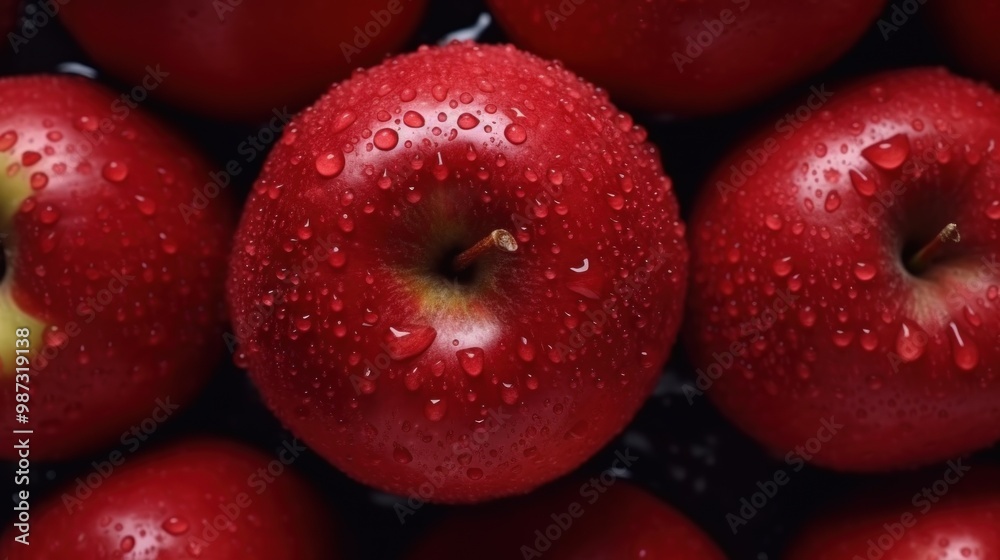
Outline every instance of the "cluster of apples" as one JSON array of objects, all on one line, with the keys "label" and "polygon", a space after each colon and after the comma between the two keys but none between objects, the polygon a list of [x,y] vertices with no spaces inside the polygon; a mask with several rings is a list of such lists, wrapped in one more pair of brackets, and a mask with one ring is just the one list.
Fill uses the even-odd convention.
[{"label": "cluster of apples", "polygon": [[[95,455],[168,403],[189,404],[219,364],[227,344],[276,417],[312,450],[352,478],[382,491],[438,503],[465,504],[535,493],[480,509],[440,526],[413,551],[412,558],[723,558],[721,550],[691,521],[630,483],[546,484],[573,471],[625,429],[655,387],[679,332],[698,371],[682,392],[707,395],[732,422],[779,457],[804,445],[828,422],[839,428],[808,456],[818,466],[859,474],[914,469],[989,448],[1000,434],[1000,93],[938,67],[896,70],[819,88],[734,149],[705,181],[687,223],[647,130],[614,104],[690,118],[747,107],[813,74],[843,54],[882,14],[911,13],[880,1],[708,0],[704,1],[490,0],[489,7],[517,46],[453,42],[376,61],[405,44],[424,12],[424,0],[272,3],[95,0],[47,4],[99,67],[160,101],[212,118],[252,121],[286,105],[300,107],[340,80],[284,126],[243,206],[197,149],[136,102],[84,77],[57,75],[0,78],[0,233],[4,249],[0,295],[1,457],[25,460],[24,424],[12,410],[21,386],[30,390],[30,461],[46,462]],[[351,555],[331,510],[286,465],[239,443],[200,438],[175,442],[116,469],[84,499],[53,496],[9,529],[0,548],[11,559],[190,558],[326,559]],[[888,495],[817,522],[789,552],[792,559],[914,558],[934,552],[958,558],[1000,559],[1000,470],[981,464],[941,507],[911,525],[897,514],[908,498]],[[946,41],[981,75],[1000,85],[1000,46],[984,15],[1000,7],[983,1],[935,5]],[[31,373],[15,374],[15,331],[30,330]],[[486,529],[512,527],[494,539]]]}]

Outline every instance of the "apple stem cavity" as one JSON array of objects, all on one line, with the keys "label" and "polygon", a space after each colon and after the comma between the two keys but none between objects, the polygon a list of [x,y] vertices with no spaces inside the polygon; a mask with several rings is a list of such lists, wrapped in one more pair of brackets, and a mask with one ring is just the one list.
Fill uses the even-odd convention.
[{"label": "apple stem cavity", "polygon": [[908,269],[915,274],[919,274],[927,269],[945,244],[949,242],[959,243],[961,239],[957,224],[953,223],[949,223],[929,242],[925,246],[912,256],[908,262]]},{"label": "apple stem cavity", "polygon": [[517,243],[513,235],[508,231],[504,229],[496,229],[471,247],[455,257],[452,262],[452,267],[455,272],[459,272],[466,269],[481,256],[485,253],[492,250],[500,250],[504,252],[511,253],[516,251],[518,247]]}]

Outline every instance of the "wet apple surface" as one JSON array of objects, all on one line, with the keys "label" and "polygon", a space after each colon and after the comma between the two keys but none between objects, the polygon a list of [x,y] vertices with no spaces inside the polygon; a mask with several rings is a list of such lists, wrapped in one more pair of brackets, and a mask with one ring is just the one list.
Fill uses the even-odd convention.
[{"label": "wet apple surface", "polygon": [[606,96],[563,69],[511,48],[457,44],[421,50],[360,74],[336,88],[287,127],[255,185],[236,239],[229,289],[241,357],[274,412],[316,450],[350,475],[384,490],[406,495],[430,480],[435,487],[431,501],[465,502],[524,492],[575,467],[622,429],[651,390],[676,333],[685,288],[687,254],[670,180],[662,174],[655,148],[644,142],[647,133],[609,103]]},{"label": "wet apple surface", "polygon": [[[777,455],[753,440],[721,414],[711,400],[717,388],[700,375],[706,368],[692,363],[683,344],[675,344],[652,397],[646,399],[630,424],[569,475],[575,480],[613,476],[637,487],[676,510],[707,535],[729,558],[763,560],[784,557],[799,535],[813,534],[821,517],[835,499],[854,491],[880,488],[903,481],[898,473],[861,475],[842,473],[810,465],[810,459],[831,431],[819,423],[789,454]],[[918,3],[889,2],[855,47],[831,67],[786,88],[754,105],[725,115],[676,120],[633,110],[634,122],[642,125],[659,152],[684,218],[689,215],[710,174],[724,158],[745,143],[749,134],[771,127],[777,139],[796,132],[819,115],[823,107],[814,110],[826,90],[837,100],[848,80],[892,68],[947,64],[954,72],[960,69],[929,32],[923,6],[905,21],[893,9]],[[100,476],[105,464],[119,452],[128,464],[195,435],[211,434],[245,442],[275,458],[285,445],[304,445],[273,416],[243,368],[230,362],[222,365],[193,403],[162,423],[130,425],[126,439],[85,458],[59,462],[33,463],[29,472],[32,508],[60,498],[67,489],[89,488],[89,482],[111,483]],[[287,469],[301,473],[312,483],[308,491],[341,512],[345,535],[358,544],[358,556],[371,559],[402,558],[433,530],[457,517],[471,516],[479,507],[438,505],[420,495],[427,487],[418,486],[413,494],[391,495],[355,482],[310,448],[304,450]],[[285,115],[268,116],[269,121],[245,125],[225,124],[184,112],[158,100],[154,94],[140,104],[142,109],[156,114],[181,130],[209,159],[208,172],[198,175],[199,183],[212,182],[212,187],[199,187],[199,193],[231,192],[241,198],[248,195],[267,155],[277,144]],[[487,221],[482,213],[474,218],[454,219],[454,227],[444,227],[436,217],[433,221],[440,237],[419,246],[401,262],[419,263],[406,269],[407,278],[413,278],[408,293],[462,294],[462,299],[489,292],[480,275],[499,265],[518,263],[527,244],[519,243],[516,252],[493,251],[482,253],[469,267],[456,272],[454,258],[498,228],[517,233],[514,219]],[[0,71],[7,74],[90,70],[68,63],[83,63],[96,69],[98,81],[121,92],[129,92],[138,82],[116,80],[109,70],[83,53],[55,18],[26,43],[19,44],[16,56],[0,57]],[[428,12],[410,42],[400,48],[400,52],[416,49],[421,44],[433,44],[452,31],[472,25],[487,8],[484,1],[429,1]],[[947,207],[957,201],[945,201],[923,210],[925,219],[909,221],[913,226],[932,221],[927,227],[900,233],[894,263],[904,271],[908,260],[940,232],[948,220],[958,223],[963,242],[969,239],[960,221],[944,215]],[[494,370],[483,347],[483,369],[477,377],[464,372],[466,367],[476,372],[479,352],[458,353],[463,347],[440,356],[451,361],[452,369],[431,382],[453,375],[487,385],[476,398],[494,398],[506,410],[500,386],[488,382]],[[393,338],[378,340],[388,348],[363,357],[375,365],[392,363],[388,349],[403,356],[424,344],[431,334],[414,326],[432,326],[436,329],[429,349],[448,340],[430,323],[415,321],[405,325],[409,343],[392,345]],[[311,222],[312,239],[293,243],[311,245],[324,260],[317,260],[317,266],[347,268],[360,257],[353,246],[349,252],[335,252]],[[439,126],[445,139],[451,128],[458,128],[458,118],[466,111],[460,100],[456,111],[445,103],[448,127],[437,122],[437,113],[418,111],[425,127]],[[375,132],[401,121],[420,122],[414,115],[393,115],[387,125],[377,120],[377,110],[362,150],[372,143],[371,159],[386,155],[376,145]],[[949,242],[924,274],[937,275],[963,245]],[[319,162],[327,174],[342,165],[334,150],[325,148],[302,162],[303,169],[316,164],[316,155],[335,154]],[[474,163],[464,163],[468,148],[447,153],[449,170],[478,171]],[[487,44],[513,42],[494,21],[478,37]],[[1000,460],[996,445],[964,460],[975,466]],[[839,190],[841,212],[858,193],[848,174]],[[543,516],[566,511],[579,496],[547,503]],[[234,331],[216,337],[220,351],[238,348]],[[416,462],[418,455],[408,448],[410,456],[391,447],[392,461]],[[158,518],[148,526],[167,539],[161,527],[171,512],[157,511]],[[583,259],[573,262],[565,255],[568,246],[559,243],[565,266],[582,269]],[[280,241],[297,239],[297,224],[282,230]],[[18,489],[7,475],[0,486],[8,496]],[[401,197],[400,207],[418,207],[430,201],[421,190],[421,202],[415,205]],[[850,551],[864,558],[869,544],[863,540]],[[538,137],[538,132],[526,127],[525,149]],[[421,171],[433,171],[437,154],[429,155]],[[523,214],[530,194],[542,191],[535,189],[514,205]],[[354,234],[372,230],[356,217]],[[352,204],[363,215],[364,204],[356,191]],[[940,475],[946,465],[930,466],[931,480]],[[548,184],[547,168],[537,172],[539,184]],[[561,316],[551,317],[552,330],[564,327]],[[33,520],[32,538],[47,538]],[[985,362],[986,344],[977,344],[980,364]],[[754,333],[768,324],[762,320],[747,327]],[[393,221],[394,236],[410,231]],[[402,240],[396,240],[396,254],[407,253]],[[505,139],[504,127],[494,128],[493,137]],[[382,133],[377,142],[388,146],[392,136]],[[388,377],[381,377],[373,395],[383,390]],[[7,527],[11,519],[10,508],[0,512]],[[536,347],[533,357],[536,362],[548,358]],[[448,422],[457,408],[449,408],[440,422]],[[978,485],[975,478],[963,478],[955,493],[966,483]],[[245,354],[233,355],[240,366],[247,365]],[[487,528],[503,536],[506,524]],[[437,216],[444,215],[448,205],[435,205]],[[309,265],[304,258],[297,264],[301,275]],[[813,202],[825,214],[826,198]],[[341,232],[338,222],[329,222],[330,232]],[[423,407],[413,413],[428,424]],[[694,75],[698,66],[685,66],[685,75]],[[844,268],[844,278],[856,278],[852,269]],[[919,492],[923,481],[918,481],[908,492]],[[404,134],[397,131],[397,145],[405,143]],[[762,272],[772,271],[773,262],[765,262]],[[525,386],[518,389],[519,399],[530,391]],[[611,101],[624,106],[612,89]],[[911,157],[921,157],[911,141]],[[188,189],[183,202],[196,200]],[[385,323],[380,335],[393,335]],[[348,172],[346,151],[341,174]],[[886,35],[885,21],[896,27]],[[205,204],[215,206],[219,199],[211,197]],[[846,423],[836,416],[831,427]],[[918,281],[898,272],[911,285]],[[611,206],[603,200],[593,210]],[[533,318],[539,314],[533,308],[525,312]],[[478,164],[483,162],[484,152],[478,149]],[[504,506],[500,502],[483,505],[489,508]],[[0,319],[6,319],[8,311],[0,309]],[[859,331],[851,344],[860,345]],[[312,323],[310,332],[319,329],[319,323]],[[774,157],[765,150],[758,157]],[[457,289],[453,292],[441,289],[442,285]],[[890,140],[900,129],[881,139]],[[962,546],[948,550],[961,554]],[[380,192],[376,179],[372,192]],[[827,315],[817,312],[817,322]],[[13,30],[22,33],[21,22]],[[475,173],[464,175],[472,182]],[[557,216],[552,205],[549,216]],[[870,271],[862,266],[862,277]],[[623,465],[620,455],[630,459]]]},{"label": "wet apple surface", "polygon": [[[699,367],[708,368],[735,343],[744,345],[712,387],[711,397],[737,425],[782,455],[809,437],[825,420],[838,419],[844,430],[816,455],[816,463],[842,470],[875,471],[928,464],[991,446],[1000,438],[1000,334],[993,327],[1000,318],[1000,153],[994,147],[1000,135],[1000,96],[988,88],[935,69],[911,69],[877,75],[845,86],[742,186],[727,182],[730,160],[719,165],[722,172],[709,178],[693,220],[693,288],[689,303],[692,352]],[[743,327],[762,311],[776,309],[765,326],[751,338]],[[773,136],[767,129],[732,156],[737,163]],[[782,309],[770,304],[780,298],[788,302]]]}]

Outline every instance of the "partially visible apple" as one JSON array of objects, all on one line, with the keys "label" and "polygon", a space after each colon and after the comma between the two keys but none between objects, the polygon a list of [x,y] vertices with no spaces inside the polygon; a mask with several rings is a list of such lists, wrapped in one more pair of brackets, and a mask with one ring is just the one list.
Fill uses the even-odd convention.
[{"label": "partially visible apple", "polygon": [[19,0],[0,0],[0,34],[6,37],[9,31],[13,29],[17,20],[18,10],[20,6]]},{"label": "partially visible apple", "polygon": [[[1000,96],[987,87],[954,76],[941,69],[912,69],[880,74],[833,91],[831,100],[785,135],[768,128],[721,163],[706,185],[691,225],[693,276],[686,335],[699,372],[700,384],[729,419],[773,450],[782,453],[805,445],[817,464],[842,470],[865,471],[902,468],[936,461],[989,446],[1000,437]],[[841,427],[813,442],[824,422]]]},{"label": "partially visible apple", "polygon": [[652,389],[678,330],[686,281],[687,253],[672,187],[644,130],[610,103],[605,93],[560,67],[510,47],[455,43],[394,58],[337,86],[292,122],[268,159],[246,206],[233,251],[228,290],[242,360],[275,414],[316,451],[355,479],[388,491],[440,502],[470,502],[528,491],[577,467],[624,427]]},{"label": "partially visible apple", "polygon": [[428,560],[470,558],[496,560],[545,558],[552,560],[612,560],[628,558],[660,560],[722,560],[726,557],[704,532],[681,513],[632,484],[612,478],[609,486],[605,476],[583,481],[571,481],[545,488],[529,496],[488,505],[475,511],[454,514],[423,536],[408,556],[408,560]]},{"label": "partially visible apple", "polygon": [[861,37],[885,4],[885,0],[697,0],[487,0],[499,23],[516,44],[542,56],[560,59],[570,69],[610,90],[615,102],[648,110],[689,115],[721,113],[762,100],[828,65],[844,53]]},{"label": "partially visible apple", "polygon": [[61,20],[98,67],[121,80],[138,85],[151,68],[170,76],[149,93],[155,97],[208,118],[247,121],[269,117],[272,110],[287,107],[293,112],[315,100],[332,81],[348,77],[353,69],[373,65],[406,42],[423,17],[427,0],[356,0],[352,1],[310,0],[281,1],[277,0],[161,0],[154,2],[137,2],[130,0],[90,0],[83,2],[60,0]]},{"label": "partially visible apple", "polygon": [[[0,396],[8,413],[0,419],[2,458],[16,458],[14,429],[31,429],[31,459],[46,460],[71,457],[119,440],[125,431],[148,418],[150,422],[164,420],[191,397],[210,374],[223,347],[221,335],[225,316],[222,299],[226,257],[234,221],[232,202],[224,194],[200,211],[183,209],[208,180],[209,167],[196,151],[163,125],[122,104],[115,94],[84,78],[63,76],[27,76],[0,79],[0,233],[4,251],[0,292]],[[16,421],[15,402],[24,405],[27,423]],[[19,328],[29,328],[30,336],[21,340],[16,335]]]},{"label": "partially visible apple", "polygon": [[873,492],[869,490],[810,522],[792,544],[785,558],[789,560],[919,560],[994,560],[1000,558],[1000,467],[987,464],[969,464],[962,461],[951,461],[939,471],[931,470],[919,475],[903,477],[890,487]]},{"label": "partially visible apple", "polygon": [[996,33],[997,23],[1000,19],[1000,2],[993,0],[967,0],[960,2],[932,2],[928,4],[929,15],[927,19],[936,29],[943,39],[943,44],[950,50],[961,65],[978,77],[990,80],[994,87],[1000,87],[1000,36]]},{"label": "partially visible apple", "polygon": [[106,462],[110,473],[94,488],[78,482],[37,503],[30,501],[27,546],[14,540],[25,533],[17,526],[7,528],[0,543],[0,555],[9,560],[224,560],[335,560],[343,556],[342,533],[335,518],[314,489],[293,470],[293,463],[305,449],[296,442],[287,442],[272,455],[229,441],[212,438],[183,439],[160,449],[129,458],[116,466]]}]

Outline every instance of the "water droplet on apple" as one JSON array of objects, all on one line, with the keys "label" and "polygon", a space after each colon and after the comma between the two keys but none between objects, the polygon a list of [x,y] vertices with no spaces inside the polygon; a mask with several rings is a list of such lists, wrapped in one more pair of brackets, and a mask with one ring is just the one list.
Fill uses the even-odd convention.
[{"label": "water droplet on apple", "polygon": [[873,351],[878,345],[878,336],[870,329],[865,328],[861,329],[860,342],[861,347],[867,351]]},{"label": "water droplet on apple", "polygon": [[854,333],[851,331],[847,331],[840,329],[836,329],[832,336],[833,343],[838,347],[843,348],[849,346],[854,337]]},{"label": "water droplet on apple", "polygon": [[338,219],[338,227],[345,233],[350,233],[354,228],[354,222],[352,218],[347,214],[342,214]]},{"label": "water droplet on apple", "polygon": [[963,336],[957,325],[953,321],[948,324],[954,362],[962,370],[969,371],[975,368],[979,362],[979,357],[978,348],[972,338]]},{"label": "water droplet on apple", "polygon": [[121,539],[119,546],[122,552],[126,553],[130,552],[134,549],[135,545],[135,539],[132,535],[128,535]]},{"label": "water droplet on apple", "polygon": [[869,263],[859,262],[855,264],[853,271],[855,276],[855,277],[862,281],[868,281],[876,276],[877,272],[875,265]]},{"label": "water droplet on apple", "polygon": [[608,205],[614,210],[620,210],[624,207],[625,203],[624,197],[620,194],[616,192],[608,192],[607,195],[607,199]]},{"label": "water droplet on apple", "polygon": [[901,133],[893,136],[888,139],[869,146],[861,151],[862,156],[875,166],[885,170],[894,170],[901,166],[910,154],[910,143],[907,135]]},{"label": "water droplet on apple", "polygon": [[460,365],[463,371],[469,375],[475,377],[482,373],[484,365],[484,351],[480,348],[475,347],[459,350],[456,354]]},{"label": "water droplet on apple", "polygon": [[993,220],[1000,220],[1000,198],[987,205],[986,212],[987,217]]},{"label": "water droplet on apple", "polygon": [[897,353],[903,361],[907,363],[912,362],[918,359],[923,355],[925,347],[929,340],[927,334],[918,325],[907,319],[904,319],[901,324],[901,328],[897,337],[896,346]]},{"label": "water droplet on apple", "polygon": [[40,190],[44,188],[48,183],[48,176],[43,172],[33,172],[30,178],[30,187],[35,190]]},{"label": "water droplet on apple", "polygon": [[402,446],[397,444],[394,449],[393,454],[393,458],[397,463],[404,464],[409,464],[412,460],[412,454],[406,448]]},{"label": "water droplet on apple", "polygon": [[785,277],[792,271],[793,267],[791,260],[793,258],[789,256],[773,261],[772,268],[775,274],[779,277]]},{"label": "water droplet on apple", "polygon": [[0,134],[0,151],[6,151],[13,147],[17,143],[18,137],[16,131],[12,130],[8,130]]},{"label": "water droplet on apple", "polygon": [[419,128],[425,126],[425,120],[423,116],[419,113],[415,111],[407,111],[403,117],[403,123],[411,128]]},{"label": "water droplet on apple", "polygon": [[295,323],[296,329],[302,332],[306,332],[310,330],[312,325],[311,319],[309,315],[298,318]]},{"label": "water droplet on apple", "polygon": [[873,196],[877,188],[877,184],[874,178],[869,178],[860,171],[852,169],[849,172],[851,182],[856,191],[861,195],[867,197]]},{"label": "water droplet on apple", "polygon": [[182,535],[189,530],[189,523],[185,520],[175,516],[172,516],[164,521],[161,526],[168,533],[174,536]]},{"label": "water droplet on apple", "polygon": [[427,419],[431,421],[439,421],[443,419],[445,415],[447,407],[446,401],[444,399],[436,398],[432,398],[425,403],[424,410],[424,414]]},{"label": "water droplet on apple", "polygon": [[107,180],[114,183],[119,183],[123,181],[127,178],[129,172],[128,167],[124,163],[116,161],[109,161],[102,167],[102,176]]},{"label": "water droplet on apple", "polygon": [[421,325],[405,325],[397,327],[389,327],[384,336],[385,348],[391,358],[395,360],[404,360],[418,355],[427,350],[436,338],[437,332],[433,327]]},{"label": "water droplet on apple", "polygon": [[841,197],[837,191],[830,191],[827,196],[824,205],[824,209],[828,212],[833,212],[837,210],[841,205]]},{"label": "water droplet on apple", "polygon": [[779,231],[783,226],[783,221],[778,215],[772,214],[765,217],[765,226],[774,231]]},{"label": "water droplet on apple", "polygon": [[963,311],[966,321],[971,325],[975,327],[979,327],[982,323],[980,318],[976,312],[969,306],[965,306]]},{"label": "water droplet on apple", "polygon": [[338,176],[343,171],[345,164],[345,159],[343,153],[339,150],[330,152],[317,156],[315,163],[315,167],[318,173],[322,176],[330,178]]},{"label": "water droplet on apple", "polygon": [[505,138],[512,144],[519,145],[525,142],[527,138],[527,134],[526,130],[523,126],[512,123],[506,126],[504,132]]},{"label": "water droplet on apple", "polygon": [[437,84],[432,86],[431,93],[435,100],[439,102],[443,102],[446,99],[448,88],[441,84]]},{"label": "water droplet on apple", "polygon": [[342,112],[334,119],[331,131],[334,134],[341,132],[355,122],[358,116],[353,111],[347,110]]},{"label": "water droplet on apple", "polygon": [[149,199],[140,195],[135,195],[136,206],[140,213],[146,216],[151,216],[155,214],[157,209],[156,203],[151,199]]},{"label": "water droplet on apple", "polygon": [[46,205],[38,212],[38,218],[41,223],[47,225],[51,225],[57,222],[60,218],[60,214],[56,208],[52,205]]},{"label": "water droplet on apple", "polygon": [[536,352],[534,345],[530,342],[525,337],[521,337],[517,352],[520,359],[526,362],[531,362],[534,360]]},{"label": "water droplet on apple", "polygon": [[603,291],[604,277],[596,263],[591,263],[590,259],[585,258],[582,263],[576,267],[570,267],[571,274],[568,276],[565,286],[571,291],[589,299],[599,299]]},{"label": "water droplet on apple", "polygon": [[384,128],[377,131],[374,136],[373,141],[374,145],[379,149],[385,151],[391,150],[397,146],[399,138],[398,134],[395,130]]},{"label": "water droplet on apple", "polygon": [[468,469],[466,473],[468,478],[472,480],[479,480],[485,475],[481,469],[473,467]]},{"label": "water droplet on apple", "polygon": [[468,130],[473,128],[477,126],[480,122],[478,118],[469,113],[463,113],[457,118],[457,123],[460,128],[464,130]]},{"label": "water droplet on apple", "polygon": [[516,385],[512,382],[501,382],[500,387],[500,394],[503,402],[508,405],[513,405],[517,403],[519,397],[519,393]]},{"label": "water droplet on apple", "polygon": [[23,153],[21,163],[26,167],[32,166],[42,159],[42,155],[38,152],[29,150]]}]

